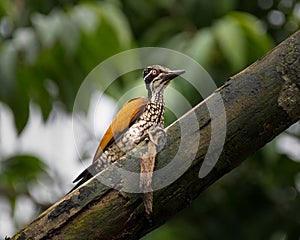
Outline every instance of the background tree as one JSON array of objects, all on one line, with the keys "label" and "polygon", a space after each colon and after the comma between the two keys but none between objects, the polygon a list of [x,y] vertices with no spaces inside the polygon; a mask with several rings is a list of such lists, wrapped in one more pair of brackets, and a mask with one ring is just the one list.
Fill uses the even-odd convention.
[{"label": "background tree", "polygon": [[[35,1],[5,0],[0,3],[0,111],[0,207],[10,214],[8,218],[18,229],[30,219],[21,221],[18,211],[18,202],[32,206],[35,215],[62,195],[70,184],[38,155],[27,153],[21,149],[8,152],[6,144],[10,137],[5,134],[4,115],[11,111],[14,117],[14,124],[20,140],[30,122],[29,117],[34,114],[34,109],[41,112],[46,125],[72,112],[74,100],[79,87],[87,74],[100,62],[117,53],[134,47],[151,46],[167,47],[187,54],[203,65],[219,86],[229,77],[262,56],[275,45],[299,28],[300,18],[300,4],[292,0],[267,0],[249,1],[241,0],[207,1],[201,0],[125,1],[74,1],[70,0],[50,1]],[[299,124],[295,124],[240,167],[210,188],[172,221],[145,237],[151,239],[214,239],[221,238],[264,239],[268,238],[277,239],[299,237],[299,191],[300,129]],[[140,83],[139,71],[122,77],[106,90],[105,94],[117,100],[122,94]],[[201,96],[188,84],[183,81],[172,84],[194,105],[201,100]],[[64,186],[62,191],[53,191],[54,196],[43,199],[37,197],[36,192],[44,191],[54,184]],[[167,124],[176,119],[171,112],[167,112]],[[100,91],[105,81],[99,76],[97,87]],[[0,236],[9,235],[0,223]]]}]

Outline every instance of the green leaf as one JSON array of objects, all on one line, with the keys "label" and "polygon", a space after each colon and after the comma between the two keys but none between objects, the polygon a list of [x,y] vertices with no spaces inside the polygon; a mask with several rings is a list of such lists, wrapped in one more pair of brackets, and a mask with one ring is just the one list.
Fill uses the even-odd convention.
[{"label": "green leaf", "polygon": [[231,66],[233,71],[238,71],[246,65],[246,54],[245,37],[243,32],[238,24],[234,20],[227,16],[222,19],[218,20],[214,25],[214,31],[217,42],[222,52],[227,60]]},{"label": "green leaf", "polygon": [[69,14],[72,21],[78,26],[81,31],[87,34],[93,34],[96,30],[99,25],[101,20],[98,16],[93,6],[89,4],[84,4],[76,6],[69,11]]},{"label": "green leaf", "polygon": [[208,28],[204,28],[197,32],[197,33],[193,38],[187,45],[187,54],[196,59],[199,63],[204,65],[208,63],[214,51],[215,41],[214,42],[214,37],[212,31]]},{"label": "green leaf", "polygon": [[119,9],[114,6],[115,5],[107,4],[108,3],[100,5],[102,6],[102,14],[108,24],[110,24],[111,28],[114,29],[116,35],[118,40],[118,42],[121,48],[126,48],[130,47],[132,38],[129,25],[126,18]]},{"label": "green leaf", "polygon": [[10,107],[13,112],[14,116],[15,124],[18,134],[19,134],[22,132],[26,125],[29,118],[29,100],[27,96],[23,94],[24,93],[20,90],[15,96],[18,98],[16,99],[11,99],[11,101],[8,101]]},{"label": "green leaf", "polygon": [[1,1],[0,2],[0,16],[6,16],[4,15],[13,16],[15,15],[15,11],[14,6],[12,2],[13,1],[7,0],[3,0]]},{"label": "green leaf", "polygon": [[179,32],[178,31],[177,25],[174,24],[174,20],[173,22],[172,19],[166,18],[163,18],[156,20],[153,24],[148,27],[141,40],[142,44],[149,45],[158,45],[162,43],[162,42],[166,42],[173,41],[174,35],[174,34]]},{"label": "green leaf", "polygon": [[7,41],[1,46],[0,53],[0,85],[1,83],[0,92],[0,99],[6,101],[11,98],[12,95],[14,95],[14,91],[16,86],[16,82],[15,73],[17,57],[17,51],[12,42]]},{"label": "green leaf", "polygon": [[38,158],[34,156],[30,155],[16,155],[5,160],[1,162],[2,164],[0,174],[0,180],[1,178],[0,184],[6,184],[11,187],[16,188],[23,187],[27,187],[30,183],[37,182],[39,178],[40,174],[46,174],[46,167],[45,163]]},{"label": "green leaf", "polygon": [[[121,51],[129,49],[132,45],[132,35],[126,18],[117,6],[105,2],[97,3],[80,4],[75,7],[70,7],[66,10],[61,8],[55,8],[47,15],[36,12],[31,13],[30,19],[32,26],[16,29],[11,39],[7,39],[1,46],[0,53],[0,100],[4,101],[13,111],[18,132],[22,131],[26,125],[29,114],[29,103],[32,101],[41,107],[43,118],[47,119],[55,102],[60,101],[68,112],[72,112],[75,97],[82,82],[91,70],[98,64],[105,59]],[[55,97],[46,86],[47,81],[53,82],[57,88]],[[106,81],[101,76],[97,79],[98,85],[105,85]],[[123,69],[125,64],[118,64],[117,69]]]},{"label": "green leaf", "polygon": [[247,13],[241,12],[231,12],[228,16],[238,23],[242,29],[243,30],[248,42],[247,45],[248,48],[249,62],[252,62],[259,58],[264,54],[274,47],[274,43],[271,38],[267,33],[266,35],[266,31],[263,27],[262,23],[259,19],[252,15]]}]

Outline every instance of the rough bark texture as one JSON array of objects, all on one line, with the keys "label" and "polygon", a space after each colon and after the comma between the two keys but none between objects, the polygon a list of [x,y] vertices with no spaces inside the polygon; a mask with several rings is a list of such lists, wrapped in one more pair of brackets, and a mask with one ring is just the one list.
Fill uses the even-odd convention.
[{"label": "rough bark texture", "polygon": [[[152,223],[151,227],[145,215],[141,194],[130,194],[126,197],[115,190],[101,185],[95,178],[63,198],[53,205],[30,224],[11,238],[14,239],[137,239],[161,225],[181,209],[185,207],[203,191],[221,177],[236,167],[250,155],[266,144],[292,124],[299,120],[300,112],[300,32],[297,32],[275,48],[263,58],[230,79],[219,89],[205,101],[194,107],[194,112],[198,118],[199,128],[195,131],[186,132],[180,135],[180,123],[190,124],[192,111],[187,113],[167,129],[168,141],[163,151],[158,155],[156,169],[167,164],[169,158],[176,152],[181,138],[185,140],[191,148],[195,147],[194,139],[196,135],[201,135],[200,142],[197,146],[196,158],[188,169],[180,178],[170,185],[160,190],[154,192]],[[216,165],[205,178],[199,179],[198,174],[209,144],[212,121],[222,121],[217,117],[212,120],[206,106],[206,101],[214,104],[216,93],[221,94],[225,106],[227,123],[226,141],[221,155]]]}]

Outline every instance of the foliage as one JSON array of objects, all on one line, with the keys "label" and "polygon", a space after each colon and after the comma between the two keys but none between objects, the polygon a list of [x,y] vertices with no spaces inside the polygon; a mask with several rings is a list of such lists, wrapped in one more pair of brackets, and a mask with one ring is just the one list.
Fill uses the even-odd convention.
[{"label": "foliage", "polygon": [[[45,1],[34,0],[20,1],[0,1],[0,101],[11,109],[14,115],[16,129],[20,134],[27,124],[30,113],[29,107],[32,102],[40,107],[45,122],[56,105],[62,106],[65,112],[71,113],[76,94],[84,78],[98,63],[119,52],[138,46],[158,46],[170,48],[186,53],[204,66],[219,86],[229,77],[261,57],[276,44],[299,28],[300,14],[300,4],[292,0],[257,1],[235,0],[214,1],[196,0],[150,0],[79,1],[75,0]],[[283,236],[294,238],[299,232],[296,227],[299,220],[295,213],[299,210],[299,189],[296,189],[296,180],[299,170],[299,164],[290,160],[286,155],[278,154],[276,144],[270,144],[253,157],[239,169],[225,178],[204,194],[188,209],[172,222],[145,238],[158,239],[195,239],[235,238],[254,238],[263,239],[272,237],[277,240]],[[47,169],[43,162],[34,156],[5,156],[1,155],[0,181],[1,195],[10,199],[13,206],[17,198],[26,191],[32,183],[37,181],[41,174],[47,174]],[[125,90],[137,85],[132,76],[122,78],[109,88],[106,94],[116,98]],[[193,105],[202,100],[189,85],[183,82],[177,82],[173,86],[184,94]],[[169,124],[175,118],[169,112],[166,117]],[[98,83],[99,89],[105,83],[100,77]]]},{"label": "foliage", "polygon": [[31,13],[30,23],[31,27],[20,27],[15,29],[10,39],[5,39],[2,44],[0,54],[1,86],[0,99],[11,107],[14,113],[16,126],[20,133],[23,129],[27,122],[29,114],[29,102],[32,101],[38,104],[41,108],[45,120],[47,119],[52,109],[53,104],[58,101],[63,103],[67,111],[72,110],[76,93],[82,81],[95,65],[110,56],[127,49],[131,46],[131,35],[123,15],[119,10],[107,3],[100,4],[83,4],[65,9],[53,9],[47,16],[37,12]]}]

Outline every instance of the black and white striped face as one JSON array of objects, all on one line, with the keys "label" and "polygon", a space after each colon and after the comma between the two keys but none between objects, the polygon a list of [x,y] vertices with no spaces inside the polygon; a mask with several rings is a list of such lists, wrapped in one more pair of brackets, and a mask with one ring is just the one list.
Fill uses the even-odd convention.
[{"label": "black and white striped face", "polygon": [[154,66],[150,66],[145,69],[144,70],[143,76],[147,89],[152,93],[158,90],[159,91],[163,90],[169,83],[171,80],[185,72],[184,70],[175,70],[173,71],[165,67],[158,65],[152,65]]}]

